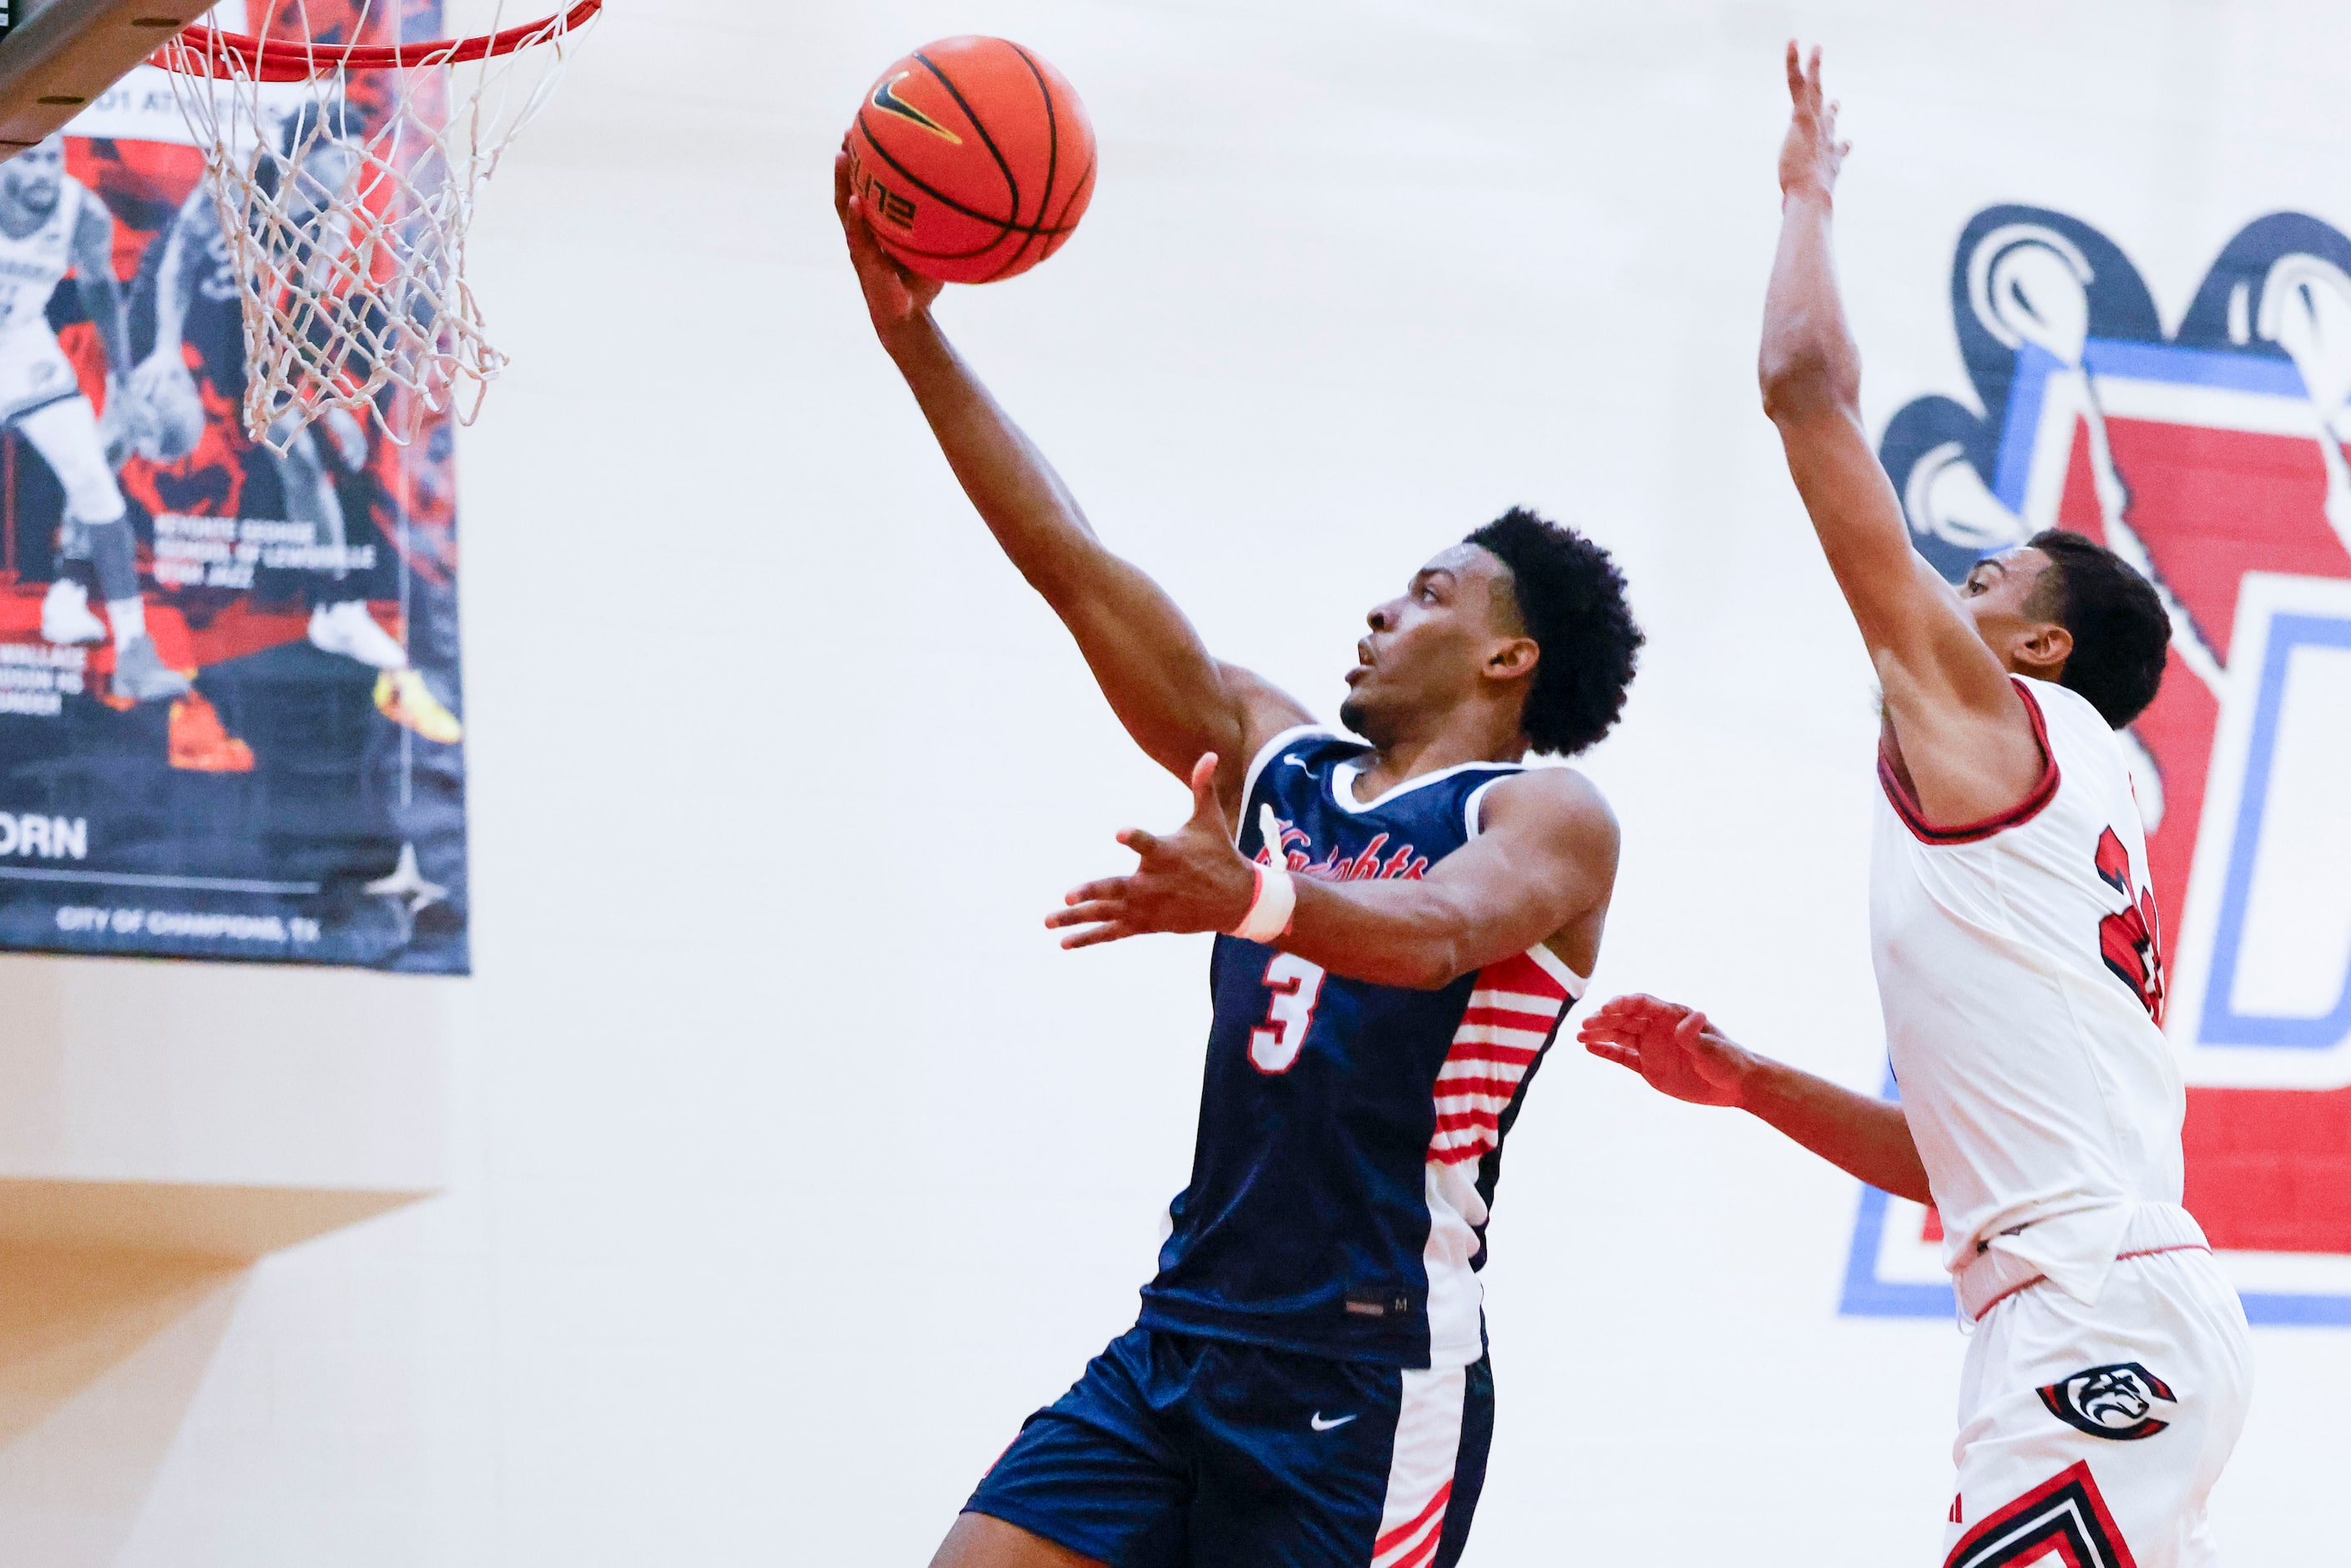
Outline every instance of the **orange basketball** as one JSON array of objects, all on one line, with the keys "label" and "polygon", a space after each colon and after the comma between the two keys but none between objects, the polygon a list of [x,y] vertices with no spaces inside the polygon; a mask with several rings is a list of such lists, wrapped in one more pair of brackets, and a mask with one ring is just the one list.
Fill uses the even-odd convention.
[{"label": "orange basketball", "polygon": [[1084,108],[1066,78],[1036,54],[1008,40],[968,35],[928,45],[890,66],[867,91],[847,138],[852,183],[870,226],[884,250],[912,270],[946,282],[979,283],[1017,276],[1053,254],[1074,231],[1093,193],[1095,139]]}]

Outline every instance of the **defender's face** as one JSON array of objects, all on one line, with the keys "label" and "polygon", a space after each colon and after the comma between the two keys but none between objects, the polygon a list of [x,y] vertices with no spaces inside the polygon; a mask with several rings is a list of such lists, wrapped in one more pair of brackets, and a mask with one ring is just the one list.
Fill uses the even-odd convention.
[{"label": "defender's face", "polygon": [[2045,618],[2029,613],[2042,574],[2053,566],[2048,555],[2030,547],[2018,547],[1978,562],[1959,587],[1962,606],[1989,646],[2004,659],[2013,643],[2032,627],[2045,624]]},{"label": "defender's face", "polygon": [[1497,643],[1521,636],[1506,566],[1484,548],[1464,543],[1439,553],[1415,574],[1403,593],[1374,608],[1366,617],[1371,632],[1358,643],[1358,662],[1346,677],[1351,693],[1340,709],[1343,723],[1378,745],[1399,730],[1399,716],[1448,706],[1471,695]]},{"label": "defender's face", "polygon": [[0,168],[0,192],[25,209],[44,216],[54,210],[60,197],[63,171],[62,141],[54,137],[23,152]]}]

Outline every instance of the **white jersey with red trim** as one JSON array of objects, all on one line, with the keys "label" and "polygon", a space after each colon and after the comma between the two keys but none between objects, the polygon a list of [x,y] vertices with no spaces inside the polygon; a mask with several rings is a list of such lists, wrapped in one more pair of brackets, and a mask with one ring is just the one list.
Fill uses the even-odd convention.
[{"label": "white jersey with red trim", "polygon": [[2139,816],[2122,746],[2095,708],[2077,693],[2046,682],[2017,679],[2046,758],[2043,776],[2025,802],[1998,818],[1958,827],[1933,827],[1884,757],[1873,853],[1871,914],[1874,956],[1891,1062],[1946,1232],[1946,1264],[1957,1274],[1992,1253],[2019,1279],[2041,1276],[2094,1304],[2134,1219],[2147,1232],[2156,1205],[2192,1229],[2182,1210],[2184,1086],[2159,1026],[2164,1000],[2158,931]]}]

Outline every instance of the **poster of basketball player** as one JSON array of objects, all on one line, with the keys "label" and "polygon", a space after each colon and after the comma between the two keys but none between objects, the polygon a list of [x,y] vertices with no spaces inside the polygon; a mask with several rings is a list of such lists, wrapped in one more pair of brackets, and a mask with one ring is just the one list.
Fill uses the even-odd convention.
[{"label": "poster of basketball player", "polygon": [[[458,973],[469,968],[451,430],[434,420],[404,447],[344,410],[254,441],[240,420],[246,361],[236,277],[198,152],[159,72],[142,68],[51,141],[0,165],[0,947],[362,966]],[[350,174],[338,127],[360,134],[367,106],[299,97],[287,101],[277,140],[310,149],[284,177],[331,192]]]}]

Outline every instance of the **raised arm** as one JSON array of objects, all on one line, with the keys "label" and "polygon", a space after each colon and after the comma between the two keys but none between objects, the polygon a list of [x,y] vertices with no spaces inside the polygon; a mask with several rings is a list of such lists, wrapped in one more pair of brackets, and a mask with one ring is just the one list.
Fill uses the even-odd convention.
[{"label": "raised arm", "polygon": [[2026,798],[2042,774],[2042,760],[2027,713],[2003,667],[1964,613],[1953,591],[1912,547],[1897,497],[1869,444],[1859,413],[1860,361],[1840,299],[1832,248],[1833,196],[1846,146],[1836,139],[1836,105],[1823,102],[1817,47],[1805,62],[1791,42],[1785,60],[1792,113],[1779,162],[1784,214],[1767,295],[1759,367],[1764,407],[1782,436],[1789,468],[1872,659],[1911,780],[1931,821],[1950,825],[1994,817]]},{"label": "raised arm", "polygon": [[149,243],[164,247],[155,271],[152,341],[146,356],[131,373],[128,385],[134,399],[152,408],[170,399],[172,386],[188,375],[183,356],[183,331],[201,271],[201,257],[189,254],[204,233],[217,234],[217,221],[206,183],[199,182],[159,237]]},{"label": "raised arm", "polygon": [[1152,578],[1103,546],[1057,474],[958,356],[929,312],[941,286],[899,267],[874,242],[852,188],[845,154],[836,160],[836,203],[877,335],[907,382],[959,483],[1008,557],[1068,627],[1118,718],[1145,753],[1179,778],[1188,778],[1196,758],[1211,750],[1225,759],[1215,782],[1218,800],[1237,810],[1247,764],[1265,738],[1310,718],[1300,705],[1246,671],[1211,657],[1189,622]]},{"label": "raised arm", "polygon": [[93,198],[81,202],[72,240],[75,269],[80,299],[96,328],[106,354],[110,376],[120,382],[131,371],[130,342],[120,286],[113,269],[112,246],[114,223],[102,203]]},{"label": "raised arm", "polygon": [[[1620,841],[1615,821],[1595,788],[1573,771],[1544,768],[1497,784],[1484,798],[1481,832],[1471,843],[1439,861],[1425,879],[1334,883],[1299,875],[1289,927],[1270,944],[1347,977],[1401,987],[1436,988],[1497,960],[1549,942],[1572,964],[1589,970],[1613,888]],[[1129,829],[1117,837],[1142,860],[1134,874],[1090,883],[1072,891],[1045,924],[1065,932],[1064,947],[1079,947],[1153,932],[1232,932],[1250,912],[1258,878],[1234,847],[1226,814],[1210,787],[1216,758],[1202,757],[1191,776],[1196,809],[1184,827],[1164,836]]]},{"label": "raised arm", "polygon": [[1692,1103],[1743,1109],[1834,1165],[1871,1186],[1921,1204],[1933,1203],[1928,1178],[1901,1105],[1851,1092],[1834,1083],[1745,1050],[1715,1029],[1702,1012],[1637,993],[1614,998],[1592,1014],[1581,1026],[1578,1036],[1591,1053],[1636,1071],[1661,1092]]}]

